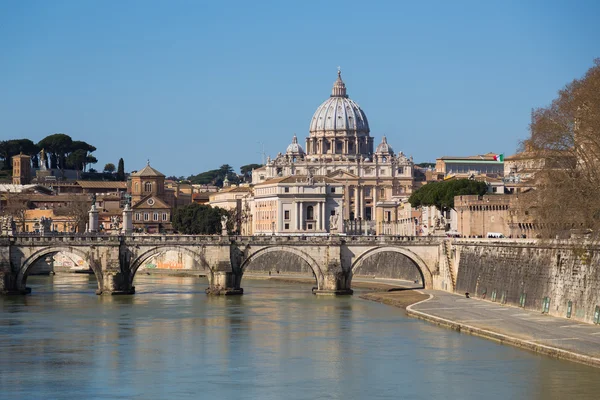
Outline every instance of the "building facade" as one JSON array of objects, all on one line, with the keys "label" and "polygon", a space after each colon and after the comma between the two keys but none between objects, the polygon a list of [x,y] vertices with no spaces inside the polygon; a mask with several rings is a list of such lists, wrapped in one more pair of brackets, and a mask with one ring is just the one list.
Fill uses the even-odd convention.
[{"label": "building facade", "polygon": [[134,231],[150,233],[168,232],[172,232],[171,217],[171,206],[165,193],[165,175],[153,168],[149,164],[139,171],[132,173],[130,179],[130,194],[132,203]]},{"label": "building facade", "polygon": [[254,233],[261,235],[286,235],[323,234],[341,232],[342,225],[344,186],[336,180],[323,176],[314,176],[310,174],[306,176],[296,176],[275,178],[254,186]]},{"label": "building facade", "polygon": [[[380,144],[374,150],[374,138],[370,136],[370,130],[367,116],[357,103],[349,98],[345,85],[338,70],[338,76],[333,86],[331,96],[318,107],[310,121],[309,134],[305,141],[306,151],[301,147],[295,134],[285,153],[279,153],[274,159],[268,158],[265,166],[254,170],[252,174],[252,183],[258,187],[274,179],[298,176],[303,178],[298,180],[298,184],[309,175],[320,181],[325,178],[343,185],[343,206],[339,218],[345,220],[358,220],[375,221],[376,203],[384,201],[398,203],[408,198],[413,191],[414,181],[414,164],[412,158],[394,151],[384,135]],[[260,221],[261,232],[269,230],[266,225],[275,221]]]}]

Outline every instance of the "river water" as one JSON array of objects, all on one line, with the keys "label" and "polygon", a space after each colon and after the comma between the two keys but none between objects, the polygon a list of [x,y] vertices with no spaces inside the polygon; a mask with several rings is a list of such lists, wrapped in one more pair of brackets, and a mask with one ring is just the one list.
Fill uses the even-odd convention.
[{"label": "river water", "polygon": [[280,399],[585,399],[600,399],[600,370],[543,356],[439,327],[405,316],[402,310],[353,297],[325,298],[310,294],[311,285],[294,285],[247,279],[243,281],[245,295],[237,297],[209,297],[204,294],[206,280],[198,279],[140,275],[135,280],[137,293],[132,296],[95,296],[95,277],[78,275],[32,276],[28,280],[32,295],[0,298],[0,398],[7,399]]}]

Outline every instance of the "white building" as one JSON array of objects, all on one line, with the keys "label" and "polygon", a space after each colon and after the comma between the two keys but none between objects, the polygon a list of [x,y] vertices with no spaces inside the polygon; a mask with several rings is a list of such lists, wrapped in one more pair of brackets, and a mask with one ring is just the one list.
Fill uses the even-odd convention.
[{"label": "white building", "polygon": [[254,188],[254,235],[283,235],[324,234],[341,232],[343,209],[343,184],[324,176],[297,176],[274,178],[258,184]]}]

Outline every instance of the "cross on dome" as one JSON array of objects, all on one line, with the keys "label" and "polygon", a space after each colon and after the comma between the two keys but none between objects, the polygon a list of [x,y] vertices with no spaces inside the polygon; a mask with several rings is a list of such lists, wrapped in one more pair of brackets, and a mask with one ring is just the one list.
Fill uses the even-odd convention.
[{"label": "cross on dome", "polygon": [[341,69],[338,65],[338,70],[337,72],[338,76],[333,86],[331,97],[343,97],[347,98],[346,87],[341,77]]}]

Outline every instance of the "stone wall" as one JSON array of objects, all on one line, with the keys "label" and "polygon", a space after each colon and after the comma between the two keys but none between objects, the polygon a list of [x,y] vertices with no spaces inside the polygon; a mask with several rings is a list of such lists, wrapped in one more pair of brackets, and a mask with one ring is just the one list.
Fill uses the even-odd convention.
[{"label": "stone wall", "polygon": [[313,271],[307,262],[302,259],[301,257],[286,251],[275,251],[261,255],[251,261],[244,269],[244,273],[253,273],[268,274],[269,270],[274,277],[278,274],[298,274],[310,276],[313,275]]},{"label": "stone wall", "polygon": [[495,292],[496,301],[519,306],[524,294],[524,308],[542,313],[544,298],[549,298],[549,314],[566,318],[569,302],[571,302],[571,318],[587,322],[593,322],[596,306],[600,304],[600,251],[596,248],[586,248],[582,245],[566,243],[534,243],[526,244],[499,242],[475,244],[455,244],[458,275],[455,290],[460,293],[468,292],[475,296],[491,300]]},{"label": "stone wall", "polygon": [[382,252],[371,256],[365,259],[363,263],[353,273],[354,277],[358,277],[362,276],[371,277],[393,279],[399,279],[411,281],[418,279],[422,284],[422,279],[418,269],[414,262],[404,255],[399,253],[391,252]]}]

